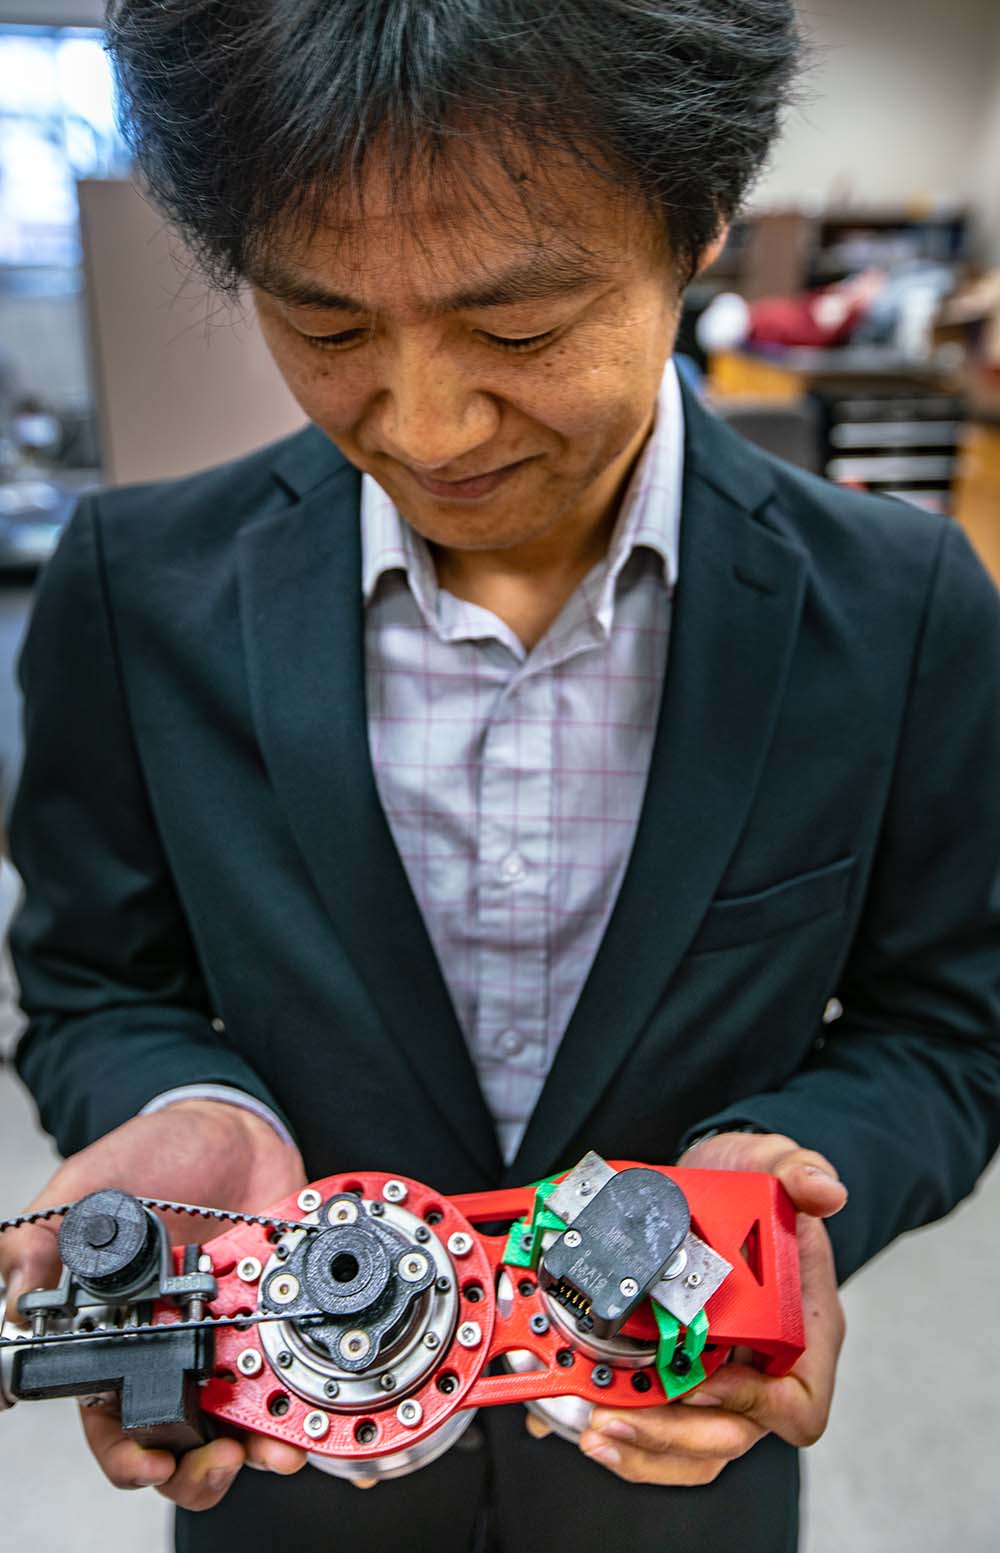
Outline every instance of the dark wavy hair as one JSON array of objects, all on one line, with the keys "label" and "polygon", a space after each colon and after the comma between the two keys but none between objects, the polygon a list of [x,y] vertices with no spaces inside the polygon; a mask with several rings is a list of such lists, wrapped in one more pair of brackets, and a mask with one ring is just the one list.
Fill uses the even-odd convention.
[{"label": "dark wavy hair", "polygon": [[210,282],[223,293],[238,290],[288,219],[319,227],[334,193],[362,198],[362,172],[376,144],[400,191],[414,170],[475,181],[474,158],[460,154],[463,142],[488,143],[518,186],[518,157],[568,156],[638,195],[655,217],[669,251],[689,279],[702,252],[741,204],[764,164],[795,78],[801,47],[792,0],[108,0],[105,41],[119,85],[119,119],[151,196],[183,234]]}]

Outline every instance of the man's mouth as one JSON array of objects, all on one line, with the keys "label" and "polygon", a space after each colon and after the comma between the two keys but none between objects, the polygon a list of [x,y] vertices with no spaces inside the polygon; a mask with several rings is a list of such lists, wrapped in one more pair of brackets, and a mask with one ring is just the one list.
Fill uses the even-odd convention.
[{"label": "man's mouth", "polygon": [[490,495],[530,459],[522,459],[479,475],[456,480],[444,480],[420,473],[406,466],[407,473],[425,492],[441,500],[466,501]]}]

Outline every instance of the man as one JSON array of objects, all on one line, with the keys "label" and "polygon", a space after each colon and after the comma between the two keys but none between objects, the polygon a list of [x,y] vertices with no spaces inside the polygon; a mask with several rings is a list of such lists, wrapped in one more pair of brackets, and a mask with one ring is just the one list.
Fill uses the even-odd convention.
[{"label": "man", "polygon": [[[598,1409],[581,1448],[529,1437],[515,1409],[489,1409],[474,1447],[364,1495],[309,1470],[290,1446],[219,1439],[178,1463],[125,1439],[108,1409],[84,1412],[89,1442],[114,1483],[155,1483],[179,1505],[178,1548],[207,1550],[253,1535],[311,1551],[347,1541],[353,1549],[790,1549],[796,1545],[797,1447],[823,1431],[843,1329],[836,1285],[901,1232],[947,1212],[971,1187],[998,1143],[1000,616],[996,596],[958,531],[903,506],[839,492],[750,450],[682,391],[670,360],[684,284],[711,259],[772,138],[797,51],[791,6],[771,0],[472,0],[229,7],[212,0],[116,0],[108,24],[141,167],[219,285],[248,282],[273,356],[314,426],[236,464],[179,482],[106,493],[84,503],[43,584],[24,661],[28,753],[11,836],[27,897],[12,937],[30,1023],[19,1065],[68,1159],[38,1201],[62,1201],[98,1184],[252,1209],[336,1169],[387,1168],[457,1191],[539,1178],[594,1147],[605,1154],[775,1172],[799,1208],[808,1351],[785,1381],[731,1363],[688,1404],[626,1416]],[[18,1288],[47,1276],[53,1241],[40,1228],[0,1247]]]}]

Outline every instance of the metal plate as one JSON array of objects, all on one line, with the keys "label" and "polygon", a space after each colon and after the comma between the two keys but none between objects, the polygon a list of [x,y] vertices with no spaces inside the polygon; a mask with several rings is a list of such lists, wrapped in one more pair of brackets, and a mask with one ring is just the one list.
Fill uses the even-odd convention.
[{"label": "metal plate", "polygon": [[581,1211],[594,1197],[599,1190],[618,1173],[597,1152],[589,1151],[583,1158],[554,1189],[548,1197],[546,1206],[553,1210],[567,1225],[572,1224]]},{"label": "metal plate", "polygon": [[731,1264],[716,1253],[693,1232],[689,1232],[681,1249],[685,1256],[685,1262],[675,1277],[661,1279],[652,1289],[651,1296],[685,1326],[693,1319],[722,1284],[732,1270]]}]

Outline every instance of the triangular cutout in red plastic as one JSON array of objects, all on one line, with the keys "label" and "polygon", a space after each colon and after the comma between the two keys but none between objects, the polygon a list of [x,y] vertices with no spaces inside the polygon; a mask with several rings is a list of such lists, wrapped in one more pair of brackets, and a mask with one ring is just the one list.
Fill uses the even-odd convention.
[{"label": "triangular cutout in red plastic", "polygon": [[757,1219],[750,1228],[740,1248],[740,1254],[746,1262],[758,1285],[763,1286],[764,1280],[761,1253],[760,1223]]}]

